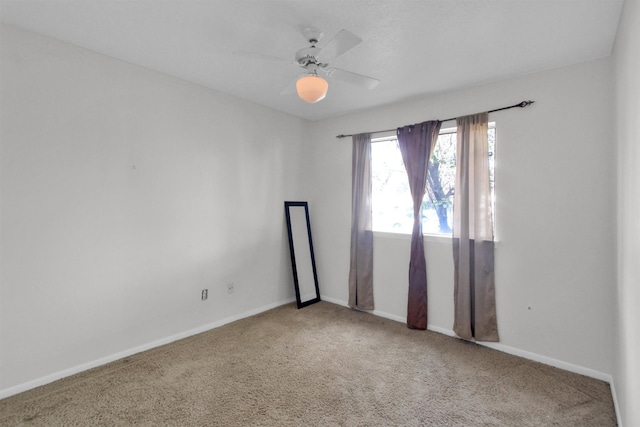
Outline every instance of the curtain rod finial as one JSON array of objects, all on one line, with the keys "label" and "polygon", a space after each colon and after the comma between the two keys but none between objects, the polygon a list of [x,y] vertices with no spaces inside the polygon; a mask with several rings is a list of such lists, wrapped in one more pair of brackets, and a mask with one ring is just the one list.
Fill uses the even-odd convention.
[{"label": "curtain rod finial", "polygon": [[342,134],[338,135],[337,134],[336,138],[341,139],[346,137],[346,135]]},{"label": "curtain rod finial", "polygon": [[527,101],[522,101],[519,105],[519,107],[523,108],[530,105],[534,103],[536,101],[529,100]]}]

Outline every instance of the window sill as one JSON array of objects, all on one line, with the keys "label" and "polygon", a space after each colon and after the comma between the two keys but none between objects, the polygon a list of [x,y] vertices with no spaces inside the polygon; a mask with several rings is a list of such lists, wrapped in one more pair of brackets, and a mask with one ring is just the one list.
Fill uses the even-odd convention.
[{"label": "window sill", "polygon": [[[424,242],[444,244],[452,244],[452,235],[423,234]],[[374,237],[379,237],[411,241],[411,234],[403,233],[398,233],[379,231],[373,231]],[[496,247],[499,245],[499,241],[494,239],[494,243]]]},{"label": "window sill", "polygon": [[[452,239],[451,235],[443,235],[427,234],[423,234],[424,242],[447,244],[451,244]],[[409,241],[411,240],[411,234],[403,233],[398,233],[378,231],[373,231],[374,237],[380,237],[397,239]]]}]

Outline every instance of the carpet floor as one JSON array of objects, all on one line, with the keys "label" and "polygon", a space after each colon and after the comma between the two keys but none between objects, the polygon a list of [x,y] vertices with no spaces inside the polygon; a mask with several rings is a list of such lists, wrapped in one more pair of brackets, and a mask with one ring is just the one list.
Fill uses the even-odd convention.
[{"label": "carpet floor", "polygon": [[0,426],[420,426],[566,426],[596,427],[617,426],[609,384],[604,382],[551,367],[433,332],[410,330],[403,324],[325,302],[298,310],[289,304],[168,345],[156,348],[52,383],[0,401]]}]

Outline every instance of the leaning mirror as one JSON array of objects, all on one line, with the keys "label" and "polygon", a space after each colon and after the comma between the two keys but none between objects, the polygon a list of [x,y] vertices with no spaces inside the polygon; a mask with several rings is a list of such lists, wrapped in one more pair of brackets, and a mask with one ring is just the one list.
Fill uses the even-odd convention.
[{"label": "leaning mirror", "polygon": [[301,308],[320,301],[320,297],[314,255],[309,215],[308,202],[299,202],[285,201],[285,211],[295,290],[296,295],[297,307]]}]

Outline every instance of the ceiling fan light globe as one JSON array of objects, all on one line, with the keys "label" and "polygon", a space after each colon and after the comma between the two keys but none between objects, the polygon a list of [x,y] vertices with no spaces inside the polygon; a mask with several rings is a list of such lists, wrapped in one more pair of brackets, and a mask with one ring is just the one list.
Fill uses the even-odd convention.
[{"label": "ceiling fan light globe", "polygon": [[305,101],[309,103],[315,103],[325,98],[328,90],[328,82],[321,77],[314,75],[307,75],[298,79],[296,83],[296,88],[298,96]]}]

